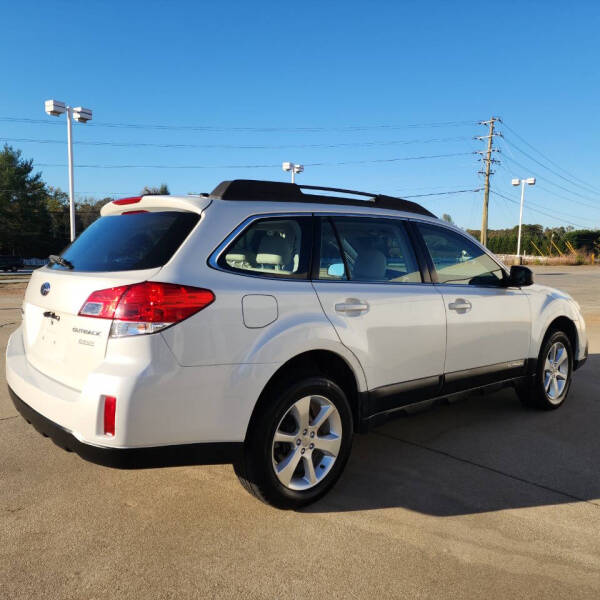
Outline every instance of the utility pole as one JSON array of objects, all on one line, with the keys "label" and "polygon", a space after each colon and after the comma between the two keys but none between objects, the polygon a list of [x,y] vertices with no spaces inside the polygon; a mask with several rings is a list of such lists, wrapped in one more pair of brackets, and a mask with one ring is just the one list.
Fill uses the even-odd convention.
[{"label": "utility pole", "polygon": [[[490,176],[495,173],[490,169],[493,162],[500,162],[492,158],[492,153],[499,151],[493,148],[493,137],[501,134],[494,131],[496,122],[502,122],[498,117],[491,117],[490,121],[484,121],[479,124],[489,126],[489,132],[488,136],[479,136],[475,138],[480,140],[484,139],[488,139],[487,148],[483,160],[485,164],[485,170],[479,172],[485,176],[483,209],[482,212],[482,223],[480,237],[480,241],[484,246],[487,245],[488,213],[490,182]],[[477,153],[484,155],[484,152]]]}]

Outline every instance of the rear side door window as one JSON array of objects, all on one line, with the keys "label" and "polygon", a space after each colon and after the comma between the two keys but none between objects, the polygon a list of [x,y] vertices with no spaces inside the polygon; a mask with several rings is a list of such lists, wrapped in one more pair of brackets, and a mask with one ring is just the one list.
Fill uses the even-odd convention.
[{"label": "rear side door window", "polygon": [[324,280],[346,280],[348,279],[344,260],[340,248],[337,235],[330,220],[327,217],[321,220],[321,236],[317,278]]},{"label": "rear side door window", "polygon": [[349,280],[359,282],[421,283],[422,279],[417,260],[404,223],[401,219],[361,217],[338,217],[322,218],[321,237],[321,244],[318,279],[325,279]]},{"label": "rear side door window", "polygon": [[419,223],[418,228],[425,242],[437,274],[438,282],[444,284],[498,286],[502,283],[504,276],[504,270],[492,258],[473,242],[465,236],[444,227]]},{"label": "rear side door window", "polygon": [[307,279],[310,260],[312,241],[312,216],[302,217],[279,217],[259,219],[254,221],[220,254],[217,263],[221,268],[254,276],[303,279]]}]

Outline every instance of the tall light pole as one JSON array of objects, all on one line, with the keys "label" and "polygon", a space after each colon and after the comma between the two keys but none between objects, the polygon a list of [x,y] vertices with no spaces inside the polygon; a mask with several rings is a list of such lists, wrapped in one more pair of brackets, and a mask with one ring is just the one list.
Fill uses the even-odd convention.
[{"label": "tall light pole", "polygon": [[68,165],[69,185],[70,221],[70,241],[74,241],[76,234],[75,208],[74,191],[73,166],[72,131],[72,120],[74,119],[79,122],[85,123],[92,119],[92,113],[91,109],[80,107],[73,108],[62,102],[50,99],[45,102],[45,112],[50,115],[55,116],[59,116],[65,112],[67,116]]},{"label": "tall light pole", "polygon": [[296,164],[291,162],[282,162],[282,169],[287,172],[291,172],[291,182],[295,184],[295,174],[300,173],[304,171],[304,166],[300,164]]},{"label": "tall light pole", "polygon": [[524,192],[526,184],[531,185],[535,185],[536,179],[532,177],[525,179],[517,179],[519,178],[512,179],[512,185],[515,186],[521,185],[521,194],[520,209],[519,224],[518,235],[517,258],[520,264],[521,260],[521,242],[522,220],[524,201]]}]

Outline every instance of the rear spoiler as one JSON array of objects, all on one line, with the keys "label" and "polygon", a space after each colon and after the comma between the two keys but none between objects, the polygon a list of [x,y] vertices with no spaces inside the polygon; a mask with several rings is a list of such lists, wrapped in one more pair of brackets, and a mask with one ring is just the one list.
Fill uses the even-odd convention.
[{"label": "rear spoiler", "polygon": [[200,213],[210,205],[211,200],[205,196],[177,196],[165,195],[163,196],[142,196],[119,199],[108,203],[103,206],[100,212],[101,216],[105,216],[146,211],[148,212],[169,211],[187,211]]}]

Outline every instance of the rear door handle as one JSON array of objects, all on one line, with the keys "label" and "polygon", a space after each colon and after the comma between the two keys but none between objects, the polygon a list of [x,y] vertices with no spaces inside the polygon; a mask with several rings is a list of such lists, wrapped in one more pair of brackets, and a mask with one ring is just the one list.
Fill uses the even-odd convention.
[{"label": "rear door handle", "polygon": [[449,309],[457,311],[466,311],[471,310],[472,306],[471,302],[462,298],[458,298],[454,302],[449,303]]},{"label": "rear door handle", "polygon": [[355,299],[351,298],[346,300],[345,302],[335,304],[335,310],[338,312],[357,312],[368,311],[369,307],[368,303]]}]

